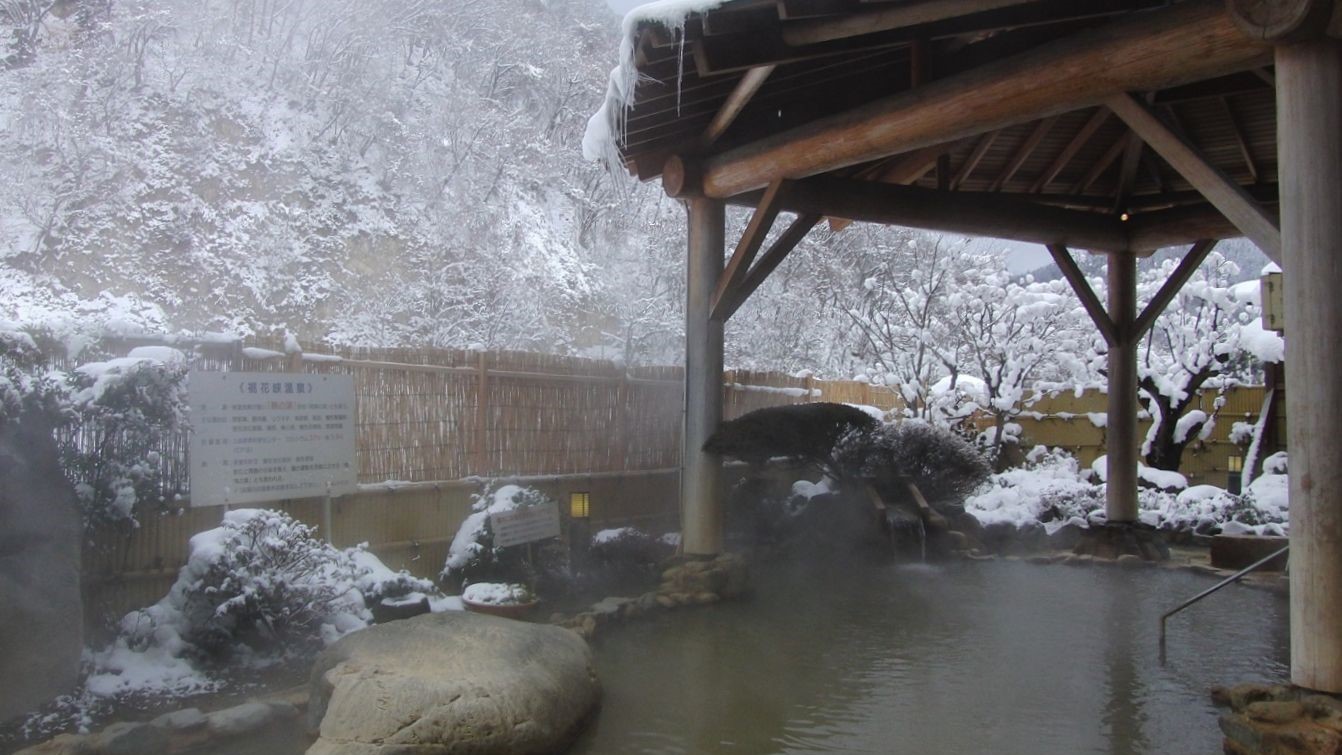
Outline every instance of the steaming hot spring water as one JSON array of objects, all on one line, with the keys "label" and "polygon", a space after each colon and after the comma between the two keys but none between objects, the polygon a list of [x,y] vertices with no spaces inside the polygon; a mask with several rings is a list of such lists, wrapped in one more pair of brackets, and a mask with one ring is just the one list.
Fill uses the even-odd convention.
[{"label": "steaming hot spring water", "polygon": [[[608,629],[593,645],[605,694],[600,715],[570,751],[576,753],[782,753],[827,752],[916,753],[1203,753],[1219,751],[1221,741],[1208,691],[1212,685],[1288,678],[1286,597],[1253,587],[1233,586],[1171,619],[1166,664],[1158,658],[1159,613],[1210,585],[1211,578],[1178,570],[1048,566],[1006,561],[908,565],[858,560],[844,564],[767,563],[755,569],[756,594],[747,600],[657,614]],[[290,732],[246,749],[234,742],[229,753],[302,753],[308,741]]]}]

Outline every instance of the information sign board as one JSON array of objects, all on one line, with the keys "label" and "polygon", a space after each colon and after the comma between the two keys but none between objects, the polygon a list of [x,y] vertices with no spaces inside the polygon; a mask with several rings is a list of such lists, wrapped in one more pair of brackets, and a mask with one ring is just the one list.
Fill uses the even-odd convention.
[{"label": "information sign board", "polygon": [[253,503],[291,498],[333,496],[354,492],[357,481],[355,454],[355,401],[352,375],[192,371],[188,379],[192,428],[189,455],[192,506]]},{"label": "information sign board", "polygon": [[560,536],[560,519],[557,505],[553,501],[520,507],[490,515],[490,524],[493,534],[495,547],[506,547]]}]

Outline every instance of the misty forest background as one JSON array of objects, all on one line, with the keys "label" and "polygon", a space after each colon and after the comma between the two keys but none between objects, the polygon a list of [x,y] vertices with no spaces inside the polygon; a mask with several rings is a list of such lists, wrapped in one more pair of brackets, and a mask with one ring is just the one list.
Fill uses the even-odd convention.
[{"label": "misty forest background", "polygon": [[[512,349],[610,358],[632,364],[675,364],[683,358],[684,210],[659,189],[582,159],[580,146],[587,119],[600,103],[618,44],[620,20],[601,0],[0,0],[0,166],[0,316],[73,343],[101,332],[228,333],[250,338],[293,334],[306,344]],[[1103,347],[1054,269],[1040,269],[1030,279],[1006,273],[1007,253],[1001,244],[857,225],[836,233],[821,225],[728,324],[727,365],[903,382],[984,372],[983,342],[1013,338],[1001,321],[1024,302],[1049,318],[1028,323],[1024,382],[1093,376]],[[1224,243],[1202,276],[1218,287],[1257,276],[1265,260],[1251,245]],[[1163,254],[1141,264],[1157,286]],[[1082,254],[1088,273],[1101,272],[1103,259]],[[738,233],[748,215],[736,209],[728,219]]]}]

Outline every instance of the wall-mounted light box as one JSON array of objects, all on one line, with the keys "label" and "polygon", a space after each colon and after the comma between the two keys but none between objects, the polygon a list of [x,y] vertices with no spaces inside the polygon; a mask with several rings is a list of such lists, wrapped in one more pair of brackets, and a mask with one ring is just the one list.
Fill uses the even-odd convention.
[{"label": "wall-mounted light box", "polygon": [[590,514],[590,493],[586,492],[572,492],[570,495],[570,516],[574,518],[587,518]]}]

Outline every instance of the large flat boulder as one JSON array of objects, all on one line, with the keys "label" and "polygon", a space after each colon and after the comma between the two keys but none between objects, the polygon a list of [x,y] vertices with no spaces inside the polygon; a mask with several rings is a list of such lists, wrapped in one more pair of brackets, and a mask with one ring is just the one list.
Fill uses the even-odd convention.
[{"label": "large flat boulder", "polygon": [[30,711],[58,695],[72,691],[77,683],[83,643],[83,617],[80,591],[81,519],[75,491],[63,474],[49,426],[34,412],[17,421],[0,422],[0,607],[0,697],[0,722]]},{"label": "large flat boulder", "polygon": [[308,722],[320,736],[307,755],[428,755],[557,752],[574,739],[596,709],[601,693],[589,647],[574,633],[565,629],[464,612],[425,615],[373,627],[344,638],[320,655],[312,672]]}]

